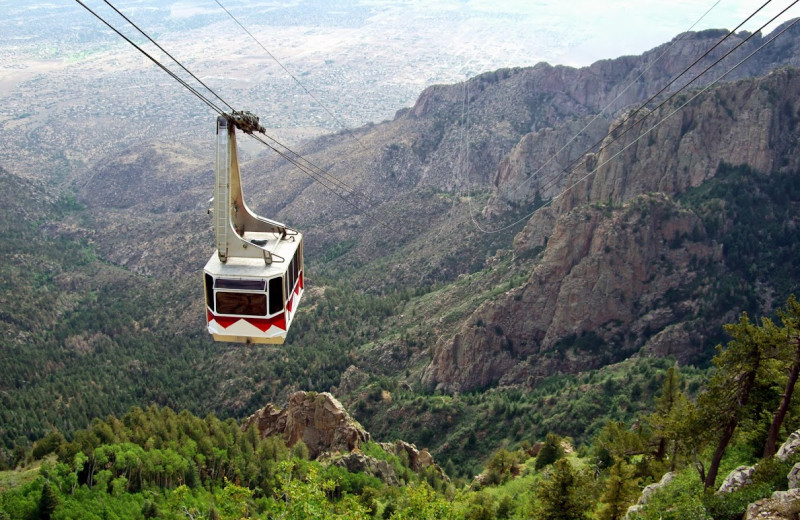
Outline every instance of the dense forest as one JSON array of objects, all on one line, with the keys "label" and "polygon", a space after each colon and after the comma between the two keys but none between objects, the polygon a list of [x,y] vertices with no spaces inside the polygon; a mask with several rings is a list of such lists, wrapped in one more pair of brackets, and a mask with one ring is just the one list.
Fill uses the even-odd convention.
[{"label": "dense forest", "polygon": [[[294,389],[325,391],[340,386],[337,395],[369,430],[382,439],[401,438],[431,448],[444,463],[451,462],[459,475],[473,474],[497,444],[539,438],[550,431],[584,441],[597,432],[604,419],[629,420],[648,405],[662,380],[668,361],[649,357],[635,358],[582,374],[555,374],[537,383],[535,389],[501,388],[456,395],[441,395],[402,381],[433,340],[430,330],[456,321],[478,302],[521,283],[532,259],[501,257],[498,269],[482,269],[452,282],[418,287],[386,287],[375,292],[362,289],[373,282],[381,263],[337,275],[324,263],[309,263],[309,289],[287,345],[281,349],[217,346],[203,334],[199,303],[202,299],[196,279],[167,280],[143,277],[103,261],[95,252],[95,245],[79,236],[51,235],[51,222],[70,216],[81,219],[83,208],[68,196],[50,197],[45,189],[8,174],[2,176],[4,205],[9,209],[0,229],[5,244],[0,265],[5,283],[0,289],[5,340],[3,355],[4,372],[0,378],[0,433],[3,453],[29,445],[54,428],[68,435],[99,416],[124,413],[132,406],[152,403],[198,414],[214,413],[222,417],[244,417],[270,401],[279,401]],[[765,175],[745,167],[721,166],[716,178],[680,196],[680,202],[700,214],[709,237],[725,248],[725,265],[707,264],[705,279],[712,280],[716,290],[700,299],[699,320],[719,313],[721,309],[745,309],[753,313],[769,301],[784,301],[796,287],[798,247],[792,223],[798,220],[799,174]],[[339,383],[351,363],[370,368],[353,388]],[[693,393],[709,355],[695,369],[684,367]],[[389,346],[384,358],[373,359],[369,347],[379,342]],[[172,312],[154,315],[167,301]],[[445,417],[449,435],[442,437],[441,424]],[[381,398],[381,391],[392,392],[391,403]],[[598,388],[598,392],[582,392],[586,384]],[[37,218],[10,218],[35,212]],[[724,341],[721,328],[712,339]]]},{"label": "dense forest", "polygon": [[[154,518],[615,519],[644,519],[739,519],[748,505],[793,485],[787,477],[800,455],[778,448],[800,425],[795,386],[800,373],[800,247],[800,171],[797,167],[800,73],[790,67],[714,88],[655,133],[604,171],[588,172],[601,150],[570,176],[597,183],[552,189],[546,199],[529,177],[552,142],[562,142],[595,114],[606,98],[586,99],[563,81],[591,91],[599,70],[626,69],[625,75],[603,81],[608,96],[642,66],[623,58],[582,70],[545,66],[486,73],[462,85],[475,122],[465,123],[460,86],[438,86],[424,92],[416,108],[399,111],[396,119],[357,130],[369,146],[353,155],[332,135],[309,144],[308,156],[385,200],[378,207],[394,233],[319,196],[312,181],[299,182],[263,156],[247,164],[266,170],[252,179],[271,191],[270,216],[299,218],[306,239],[305,292],[285,345],[215,344],[205,330],[201,270],[212,243],[201,178],[211,168],[190,149],[141,143],[74,174],[73,184],[31,180],[0,168],[0,423],[0,519]],[[310,458],[308,446],[242,429],[243,419],[271,402],[279,406],[297,390],[333,393],[372,436],[356,453],[387,465],[396,480],[344,469],[340,452]],[[381,444],[403,441],[429,450],[438,465],[422,471]],[[718,489],[732,469],[750,465],[745,484]],[[497,197],[517,181],[531,191],[506,204]],[[560,102],[536,91],[553,80]],[[475,220],[482,209],[487,222],[504,233],[486,232]],[[457,377],[471,371],[487,376],[467,383]],[[467,172],[455,172],[463,147]],[[731,156],[760,165],[727,164]],[[435,379],[432,368],[456,369]],[[668,163],[681,150],[682,168]],[[612,275],[638,269],[639,278]],[[620,312],[590,314],[607,306]]]},{"label": "dense forest", "polygon": [[[608,419],[593,437],[582,443],[551,433],[535,444],[525,439],[497,448],[475,479],[451,478],[432,467],[418,474],[411,471],[408,460],[388,453],[372,441],[361,447],[362,454],[391,465],[400,485],[390,485],[366,473],[352,473],[336,464],[336,454],[321,461],[309,460],[308,448],[300,441],[290,447],[279,437],[261,438],[254,424],[245,431],[232,418],[224,421],[211,414],[202,419],[186,411],[178,413],[167,407],[134,408],[120,418],[95,419],[89,428],[77,431],[69,441],[56,429],[35,442],[30,452],[19,446],[3,465],[17,470],[1,472],[0,516],[17,519],[140,518],[261,518],[510,519],[622,519],[646,483],[666,482],[629,514],[632,519],[739,519],[749,504],[788,487],[787,475],[800,457],[800,444],[778,452],[779,443],[800,425],[800,409],[793,398],[800,367],[800,304],[792,295],[776,319],[751,320],[745,312],[736,323],[726,325],[727,343],[718,347],[711,371],[693,397],[679,367],[669,366],[649,412],[640,412],[632,423]],[[714,493],[727,472],[742,464],[756,464],[747,483]]]},{"label": "dense forest", "polygon": [[[425,316],[435,301],[458,299],[464,293],[486,299],[521,282],[531,258],[500,259],[503,277],[486,268],[448,284],[366,291],[318,265],[289,344],[280,351],[242,347],[230,350],[225,368],[219,366],[218,348],[204,337],[198,317],[194,334],[177,334],[199,297],[195,286],[142,277],[101,260],[83,237],[52,236],[48,222],[68,216],[79,217],[84,209],[69,196],[50,197],[44,188],[4,174],[5,194],[28,193],[24,199],[7,195],[7,206],[22,214],[35,210],[43,219],[5,218],[0,230],[10,247],[0,264],[6,284],[0,291],[6,305],[5,334],[24,328],[4,349],[0,462],[4,468],[39,466],[34,472],[10,471],[3,480],[3,507],[13,519],[41,516],[43,495],[53,502],[55,518],[70,518],[68,511],[84,511],[88,502],[141,515],[180,515],[181,506],[225,519],[225,493],[238,494],[248,508],[232,514],[269,517],[289,504],[278,491],[292,483],[315,495],[322,515],[347,514],[402,518],[415,500],[441,508],[443,517],[483,518],[475,511],[484,508],[488,518],[527,518],[541,507],[540,483],[557,475],[583,487],[578,495],[602,505],[610,483],[619,481],[626,505],[634,499],[643,485],[657,480],[666,469],[680,470],[671,491],[714,518],[729,518],[714,511],[753,500],[785,485],[785,463],[768,463],[762,481],[723,502],[702,492],[719,481],[720,473],[757,459],[770,431],[764,417],[772,417],[791,371],[792,356],[771,346],[732,362],[756,367],[755,371],[719,381],[721,357],[716,358],[717,369],[682,365],[676,373],[668,359],[639,357],[580,374],[554,374],[531,389],[503,387],[449,396],[407,384],[393,375],[398,368],[375,361],[372,373],[360,372],[355,384],[342,384],[341,375],[357,355],[353,347],[389,337],[397,367],[418,355],[427,339],[420,325],[406,326],[398,315]],[[785,300],[796,287],[798,247],[790,224],[798,219],[798,174],[763,175],[746,167],[722,165],[714,179],[680,196],[680,203],[699,214],[709,236],[725,248],[725,266],[705,266],[717,286],[704,308],[759,309],[765,298]],[[240,431],[234,421],[192,415],[214,413],[226,418],[242,416],[295,388],[326,391],[340,385],[339,396],[379,440],[404,439],[432,449],[451,481],[398,469],[414,485],[395,489],[362,475],[352,475],[307,459],[276,440],[262,441]],[[572,463],[543,469],[531,446],[545,439],[576,448],[565,457]],[[721,397],[706,398],[746,376],[752,380],[726,411],[708,412],[703,406],[722,403]],[[718,335],[719,342],[743,343],[736,330],[796,330],[785,315],[783,325],[754,325],[746,319]],[[718,421],[721,431],[731,430],[727,451],[686,421]],[[186,453],[212,425],[228,434],[217,434],[216,452]],[[130,449],[148,466],[115,468],[115,456],[103,452]],[[780,438],[799,426],[795,403],[786,403]],[[141,417],[159,435],[179,435],[171,440],[124,430]],[[577,518],[605,515],[616,506],[584,506]],[[156,318],[148,311],[165,301],[173,302],[174,314]],[[680,422],[663,410],[665,394],[680,408]],[[195,426],[158,425],[162,421],[187,421]],[[161,457],[172,458],[170,470],[159,469]],[[329,323],[351,323],[345,331],[330,329]],[[489,476],[478,485],[469,479],[481,472]],[[203,466],[217,455],[220,467]],[[703,452],[706,466],[691,458]],[[271,456],[247,459],[267,449]],[[146,411],[130,408],[153,402]],[[766,280],[775,291],[764,295]],[[280,475],[299,475],[282,483]],[[79,461],[104,460],[100,466]],[[244,400],[239,388],[251,388]],[[313,350],[298,345],[325,345]]]}]

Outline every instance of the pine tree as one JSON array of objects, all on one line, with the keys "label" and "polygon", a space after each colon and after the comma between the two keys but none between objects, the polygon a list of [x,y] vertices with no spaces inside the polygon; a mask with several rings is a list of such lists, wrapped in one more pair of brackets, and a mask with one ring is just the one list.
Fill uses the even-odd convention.
[{"label": "pine tree", "polygon": [[645,444],[640,432],[632,431],[622,422],[612,420],[607,422],[596,436],[594,443],[596,452],[604,465],[604,467],[609,467],[619,460],[624,460],[628,461],[631,457],[642,454],[646,452]]},{"label": "pine tree", "polygon": [[618,520],[624,518],[630,505],[632,504],[633,500],[639,493],[638,480],[634,478],[634,469],[623,461],[618,461],[611,469],[606,484],[606,488],[600,500],[605,504],[597,516],[598,520]]},{"label": "pine tree", "polygon": [[591,498],[585,491],[587,479],[582,473],[573,468],[569,460],[564,457],[555,462],[548,472],[548,477],[539,484],[535,495],[539,502],[533,517],[539,520],[585,520],[592,506]]},{"label": "pine tree", "polygon": [[762,327],[752,323],[744,312],[738,323],[726,325],[725,330],[734,338],[723,348],[718,345],[719,354],[712,360],[717,369],[709,384],[708,391],[700,396],[698,404],[701,411],[700,420],[709,431],[720,431],[704,483],[706,488],[714,488],[721,461],[739,423],[747,412],[751,394],[756,386],[759,376],[767,369],[768,363],[775,355],[774,331],[777,327],[768,319],[762,319]]},{"label": "pine tree", "polygon": [[645,419],[653,433],[656,443],[655,458],[658,462],[669,458],[670,469],[674,470],[677,465],[679,454],[689,452],[688,444],[702,436],[697,430],[703,427],[696,419],[697,415],[697,407],[680,391],[681,383],[676,367],[670,367],[667,372],[661,394],[655,401],[655,411]]},{"label": "pine tree", "polygon": [[[669,416],[680,394],[680,382],[674,366],[668,369],[662,389],[662,394],[655,400],[656,410],[654,415],[660,419],[664,419]],[[666,451],[667,439],[665,435],[661,435],[655,457],[659,461],[663,460]]]},{"label": "pine tree", "polygon": [[57,507],[59,500],[55,492],[52,488],[49,481],[46,481],[43,486],[38,508],[39,518],[41,520],[50,520],[51,516]]},{"label": "pine tree", "polygon": [[535,469],[539,470],[553,463],[565,455],[561,443],[561,438],[554,434],[549,433],[546,438],[545,442],[536,458]]},{"label": "pine tree", "polygon": [[800,375],[800,305],[792,294],[787,302],[785,311],[779,311],[783,327],[778,334],[778,341],[784,348],[790,360],[787,380],[780,404],[774,413],[764,450],[763,458],[772,457],[776,452],[778,436],[789,407],[797,380]]}]

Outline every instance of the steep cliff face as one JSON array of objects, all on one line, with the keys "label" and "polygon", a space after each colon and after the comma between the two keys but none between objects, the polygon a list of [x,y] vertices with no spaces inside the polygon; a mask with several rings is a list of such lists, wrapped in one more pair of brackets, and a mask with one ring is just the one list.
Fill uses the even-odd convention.
[{"label": "steep cliff face", "polygon": [[555,128],[547,128],[525,135],[500,163],[492,181],[494,192],[483,212],[487,218],[499,215],[510,209],[528,204],[536,199],[551,199],[563,190],[565,171],[569,171],[571,159],[577,158],[604,135],[609,127],[610,119],[600,114],[598,117],[588,117],[565,123]]},{"label": "steep cliff face", "polygon": [[551,205],[537,212],[515,238],[514,253],[524,255],[544,249],[541,261],[524,286],[478,308],[454,337],[438,341],[433,359],[423,374],[424,383],[453,391],[498,384],[527,382],[557,370],[577,371],[620,359],[639,351],[688,359],[697,354],[710,325],[697,326],[696,314],[710,285],[703,277],[709,262],[725,262],[722,246],[708,239],[699,216],[676,205],[671,198],[713,178],[721,163],[746,164],[761,172],[793,172],[800,169],[800,157],[795,153],[800,143],[800,71],[784,67],[764,77],[723,84],[707,91],[681,95],[617,142],[610,141],[627,127],[623,126],[603,143],[607,147],[586,161],[586,165],[565,178],[550,168],[534,178],[528,172],[564,133],[547,130],[527,135],[501,164],[496,177],[498,192],[512,184],[519,201],[531,199],[534,193],[554,198]]},{"label": "steep cliff face", "polygon": [[[581,153],[599,140],[610,129],[606,118],[622,118],[624,109],[631,109],[650,97],[725,34],[718,31],[705,31],[700,33],[687,33],[640,56],[601,61],[580,70],[567,69],[572,76],[561,86],[573,99],[582,100],[598,118],[589,118],[572,128],[555,127],[557,146],[551,143],[553,137],[533,127],[534,131],[519,142],[493,175],[495,191],[484,213],[489,216],[501,213],[511,206],[532,202],[537,194],[544,198],[551,198],[586,173],[582,166],[571,179],[563,175]],[[686,167],[696,184],[716,168],[715,154],[733,153],[729,162],[738,163],[732,158],[761,159],[760,167],[768,158],[757,157],[759,143],[746,143],[752,136],[747,135],[747,127],[764,123],[751,109],[777,103],[773,96],[782,97],[781,102],[792,98],[780,94],[782,87],[768,87],[774,93],[762,95],[757,91],[762,86],[757,83],[749,90],[740,86],[731,91],[720,88],[715,98],[698,103],[693,102],[668,122],[654,130],[645,140],[631,147],[614,165],[625,164],[641,149],[658,142],[667,161],[652,157],[657,170],[676,172]],[[730,38],[664,92],[669,93],[691,81],[691,90],[644,121],[630,136],[639,135],[695,94],[696,90],[717,80],[726,71],[761,45],[764,39],[757,34],[706,74],[694,81],[695,76],[750,35],[743,33]],[[795,26],[723,79],[728,82],[743,78],[762,76],[779,66],[800,64],[797,53],[800,28]],[[682,139],[687,132],[711,140],[719,137],[729,141],[719,146],[709,146],[703,142]],[[595,164],[602,164],[633,139],[629,137],[602,153]],[[724,103],[723,110],[715,110],[715,117],[709,119],[709,104]],[[651,189],[670,189],[666,184],[653,182]],[[628,188],[633,196],[644,191],[635,185]],[[578,189],[572,196],[585,203]],[[574,143],[568,139],[580,131]],[[632,121],[643,117],[641,112]],[[598,177],[600,184],[608,184]]]},{"label": "steep cliff face", "polygon": [[[618,203],[645,191],[659,191],[676,194],[698,185],[713,176],[721,160],[731,164],[747,164],[759,171],[767,172],[796,170],[800,162],[800,158],[794,153],[800,140],[797,129],[800,118],[800,74],[797,69],[780,69],[765,77],[728,84],[701,95],[640,140],[620,153],[621,144],[614,143],[597,156],[599,167],[596,174],[589,177],[567,193],[564,204],[569,208],[588,200],[609,200]],[[647,130],[683,104],[682,98],[643,124],[643,130]]]},{"label": "steep cliff face", "polygon": [[[800,72],[796,69],[787,68],[777,70],[767,76],[725,84],[701,94],[672,117],[665,118],[689,100],[689,95],[662,108],[617,143],[610,143],[613,136],[606,139],[607,148],[589,160],[585,167],[575,171],[563,181],[563,186],[550,207],[535,214],[515,240],[515,247],[520,250],[543,245],[557,217],[586,202],[603,201],[620,204],[642,193],[659,191],[674,195],[696,186],[713,177],[720,163],[747,164],[761,172],[794,171],[800,167],[800,158],[796,153],[800,140]],[[659,122],[658,126],[636,142],[636,137],[654,127]]]},{"label": "steep cliff face", "polygon": [[[464,323],[454,338],[441,341],[436,347],[434,356],[423,377],[426,384],[448,391],[471,389],[496,384],[526,383],[557,370],[574,371],[597,367],[626,357],[647,344],[651,337],[679,318],[693,314],[691,304],[676,296],[683,291],[692,291],[697,277],[696,266],[717,261],[721,254],[720,248],[705,243],[705,231],[699,218],[691,212],[682,209],[665,194],[643,194],[621,207],[606,205],[588,205],[577,208],[558,220],[541,261],[523,286],[508,292],[502,297],[484,304]],[[693,353],[682,345],[679,355],[689,356]]]}]

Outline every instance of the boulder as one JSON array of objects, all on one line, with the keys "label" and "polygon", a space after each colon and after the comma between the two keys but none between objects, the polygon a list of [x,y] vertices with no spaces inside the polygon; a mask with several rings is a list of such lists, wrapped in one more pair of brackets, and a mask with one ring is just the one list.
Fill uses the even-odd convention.
[{"label": "boulder", "polygon": [[760,500],[754,503],[749,505],[742,520],[785,520],[796,519],[800,510],[800,489],[793,489],[788,491],[777,491],[769,498]]},{"label": "boulder", "polygon": [[800,430],[793,432],[781,446],[775,455],[780,461],[786,462],[791,455],[800,451]]},{"label": "boulder", "polygon": [[398,440],[393,443],[380,443],[380,445],[386,452],[401,456],[404,452],[408,459],[408,466],[414,472],[419,473],[432,466],[441,479],[447,482],[450,481],[449,477],[445,474],[441,467],[437,465],[429,451],[425,448],[418,450],[416,446],[401,440]]},{"label": "boulder", "polygon": [[754,482],[752,476],[755,470],[756,466],[739,466],[730,473],[724,480],[717,492],[718,494],[725,493],[730,493]]},{"label": "boulder", "polygon": [[339,384],[337,388],[332,390],[339,395],[349,394],[350,393],[365,385],[368,379],[368,374],[353,365],[350,365],[341,376]]},{"label": "boulder", "polygon": [[356,421],[350,416],[339,401],[329,393],[304,392],[300,391],[290,396],[287,408],[279,409],[270,403],[247,419],[241,427],[245,430],[255,423],[262,438],[274,435],[280,435],[290,447],[302,440],[309,449],[309,456],[314,459],[327,452],[351,452],[370,439],[369,433]]},{"label": "boulder", "polygon": [[435,464],[432,456],[426,448],[418,450],[415,445],[401,440],[398,440],[393,443],[380,443],[380,446],[387,452],[399,456],[403,453],[407,454],[410,469],[415,472],[419,472]]},{"label": "boulder", "polygon": [[330,461],[332,465],[342,467],[353,473],[358,472],[377,477],[386,484],[391,486],[395,486],[399,485],[399,481],[394,470],[386,461],[377,459],[358,452],[352,452]]},{"label": "boulder", "polygon": [[788,484],[788,488],[791,490],[800,488],[800,463],[796,463],[792,468],[787,476]]},{"label": "boulder", "polygon": [[672,472],[668,472],[662,476],[661,480],[657,483],[650,484],[643,489],[640,497],[636,504],[629,507],[624,520],[629,520],[632,513],[636,513],[640,511],[654,493],[658,490],[666,486],[669,482],[675,478],[676,473]]}]

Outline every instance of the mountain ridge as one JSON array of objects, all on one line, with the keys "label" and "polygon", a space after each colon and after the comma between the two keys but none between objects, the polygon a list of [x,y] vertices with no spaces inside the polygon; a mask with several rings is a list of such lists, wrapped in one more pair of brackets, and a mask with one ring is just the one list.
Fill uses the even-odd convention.
[{"label": "mountain ridge", "polygon": [[[29,333],[4,316],[22,342],[15,355],[23,356],[25,340],[37,346],[36,358],[49,372],[14,363],[1,387],[11,395],[4,425],[15,425],[14,417],[49,401],[70,404],[68,420],[33,411],[22,426],[3,431],[4,442],[41,435],[49,423],[65,428],[140,400],[238,416],[301,389],[321,391],[342,387],[340,398],[372,432],[408,428],[409,440],[451,457],[468,444],[465,414],[447,414],[446,404],[420,412],[415,401],[442,392],[497,390],[531,393],[554,379],[621,365],[625,360],[661,356],[701,363],[707,360],[721,325],[743,309],[765,316],[798,284],[791,260],[794,255],[796,135],[789,124],[796,113],[797,71],[788,67],[764,78],[725,82],[697,99],[687,116],[671,119],[662,128],[671,145],[661,160],[646,138],[622,156],[629,164],[612,163],[529,219],[521,218],[588,171],[562,176],[563,158],[546,167],[527,185],[510,195],[512,188],[523,182],[647,66],[645,57],[623,57],[581,69],[545,65],[486,73],[464,84],[432,87],[421,94],[417,103],[387,122],[353,130],[360,143],[344,132],[305,143],[296,150],[358,191],[343,197],[363,208],[368,199],[384,226],[272,157],[260,156],[241,164],[249,203],[259,212],[304,230],[308,289],[286,346],[259,348],[213,344],[203,331],[202,292],[198,272],[214,248],[206,203],[211,191],[212,130],[200,151],[155,142],[137,146],[103,160],[77,176],[74,199],[62,216],[54,210],[26,221],[39,241],[76,255],[86,268],[77,275],[50,278],[51,263],[29,261],[35,283],[68,296],[46,326]],[[758,170],[747,176],[739,163],[721,164],[728,150],[744,154],[741,138],[719,139],[721,129],[733,134],[749,127],[727,113],[743,108],[760,126],[755,169],[777,164],[778,173]],[[657,193],[661,185],[642,176],[657,161],[674,164],[705,152],[702,174],[680,178],[685,191]],[[567,149],[570,159],[605,133],[630,105],[623,105],[612,115],[602,117]],[[677,42],[671,52],[710,45],[719,34],[705,32]],[[515,417],[515,438],[548,423],[540,414],[537,424]],[[752,70],[793,61],[798,53],[775,53]],[[350,365],[366,376],[356,387],[345,384]],[[531,321],[531,303],[541,300],[547,312]],[[785,49],[795,49],[800,39],[796,30],[787,33]],[[580,435],[591,428],[572,419],[564,424]],[[555,180],[553,192],[537,193],[537,185]],[[740,190],[761,197],[739,204]],[[474,225],[510,228],[494,235]],[[746,239],[771,251],[746,251]],[[769,233],[754,234],[753,223],[760,220]],[[609,75],[594,93],[589,87],[603,74]],[[598,165],[614,152],[610,149],[591,161]],[[94,392],[72,395],[92,381]],[[605,413],[606,401],[593,404],[596,414]],[[616,87],[600,91],[618,73]],[[491,419],[496,412],[471,404]],[[393,401],[374,389],[394,391]],[[758,212],[759,205],[773,209],[773,215]],[[127,164],[141,168],[125,176]],[[649,247],[636,253],[637,239]],[[680,70],[676,57],[668,68]],[[468,450],[485,449],[473,442]]]}]

